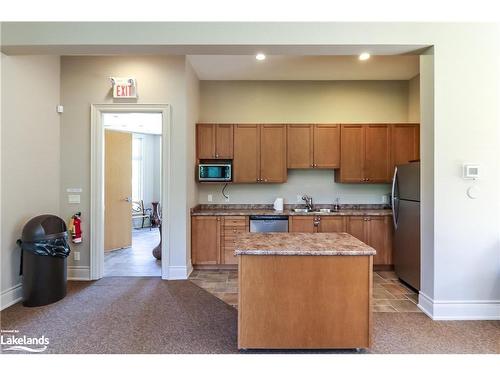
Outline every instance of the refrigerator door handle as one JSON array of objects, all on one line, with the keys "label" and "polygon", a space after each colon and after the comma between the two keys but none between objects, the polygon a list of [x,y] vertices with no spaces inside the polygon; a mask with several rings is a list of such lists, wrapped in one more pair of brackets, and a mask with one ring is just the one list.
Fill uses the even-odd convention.
[{"label": "refrigerator door handle", "polygon": [[392,202],[391,202],[393,218],[394,228],[397,229],[397,225],[396,208],[396,203],[398,199],[395,195],[396,184],[397,178],[397,167],[395,167],[392,185],[391,198]]}]

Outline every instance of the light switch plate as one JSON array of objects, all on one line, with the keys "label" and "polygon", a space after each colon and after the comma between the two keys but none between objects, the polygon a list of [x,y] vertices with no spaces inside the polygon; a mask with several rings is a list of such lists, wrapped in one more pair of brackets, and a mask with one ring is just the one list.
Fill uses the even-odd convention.
[{"label": "light switch plate", "polygon": [[76,195],[70,194],[68,196],[68,203],[73,204],[79,204],[80,202],[80,195]]},{"label": "light switch plate", "polygon": [[80,252],[74,252],[74,259],[75,261],[79,261],[80,259]]}]

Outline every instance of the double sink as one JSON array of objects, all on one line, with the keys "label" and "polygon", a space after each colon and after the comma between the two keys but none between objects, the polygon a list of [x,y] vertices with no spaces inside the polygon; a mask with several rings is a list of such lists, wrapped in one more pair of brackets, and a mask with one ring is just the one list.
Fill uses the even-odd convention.
[{"label": "double sink", "polygon": [[296,213],[324,213],[337,212],[327,208],[314,209],[304,208],[295,208],[291,210]]}]

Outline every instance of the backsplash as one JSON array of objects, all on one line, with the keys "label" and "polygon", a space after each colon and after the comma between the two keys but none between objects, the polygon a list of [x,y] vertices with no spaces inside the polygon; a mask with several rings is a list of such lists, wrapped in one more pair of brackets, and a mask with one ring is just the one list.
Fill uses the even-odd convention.
[{"label": "backsplash", "polygon": [[[230,198],[226,201],[221,192],[224,184],[198,184],[198,204],[272,204],[277,197],[283,197],[286,204],[300,204],[304,201],[298,201],[297,196],[301,197],[305,194],[312,196],[314,204],[332,204],[338,196],[341,204],[383,204],[383,196],[389,194],[391,188],[389,184],[340,184],[334,182],[334,172],[330,170],[288,170],[288,183],[280,184],[229,184],[225,190],[225,194]],[[208,194],[212,195],[212,202],[208,200]]]}]

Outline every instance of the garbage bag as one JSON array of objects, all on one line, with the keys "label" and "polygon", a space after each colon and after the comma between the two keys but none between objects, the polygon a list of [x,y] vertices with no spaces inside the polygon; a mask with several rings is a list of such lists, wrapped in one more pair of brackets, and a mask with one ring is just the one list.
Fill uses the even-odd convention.
[{"label": "garbage bag", "polygon": [[63,258],[68,257],[70,253],[70,248],[68,243],[65,237],[62,237],[54,239],[40,240],[32,242],[23,242],[18,239],[18,243],[24,251],[29,251],[37,255],[42,256],[51,256]]}]

